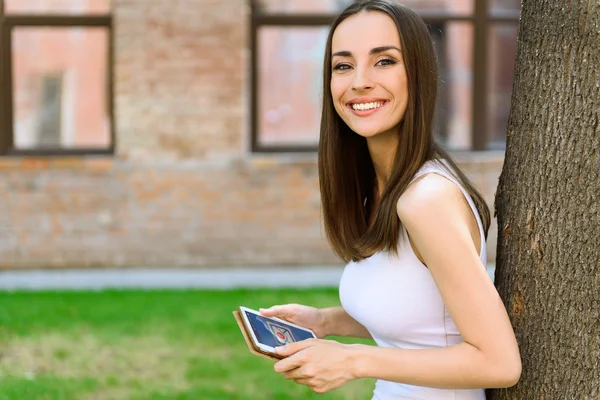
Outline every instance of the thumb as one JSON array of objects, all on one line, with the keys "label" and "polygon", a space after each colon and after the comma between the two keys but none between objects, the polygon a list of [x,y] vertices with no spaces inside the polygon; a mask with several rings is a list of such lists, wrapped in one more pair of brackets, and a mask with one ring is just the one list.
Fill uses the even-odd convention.
[{"label": "thumb", "polygon": [[271,317],[275,316],[278,317],[285,317],[289,315],[289,313],[287,307],[279,305],[277,305],[266,309],[262,308],[259,309],[260,314],[264,316]]},{"label": "thumb", "polygon": [[275,349],[278,354],[284,356],[289,356],[309,347],[313,347],[318,339],[307,339],[296,342],[289,343],[283,346],[276,347]]}]

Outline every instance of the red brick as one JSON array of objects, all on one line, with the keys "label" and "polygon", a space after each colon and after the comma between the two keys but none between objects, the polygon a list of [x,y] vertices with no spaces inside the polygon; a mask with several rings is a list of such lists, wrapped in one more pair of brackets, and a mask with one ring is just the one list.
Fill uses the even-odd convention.
[{"label": "red brick", "polygon": [[[3,196],[0,217],[0,268],[132,267],[151,266],[169,267],[309,265],[338,264],[324,237],[320,210],[316,156],[250,155],[244,146],[248,143],[247,68],[246,53],[248,21],[246,2],[229,0],[114,0],[115,34],[115,103],[117,151],[114,157],[0,158],[0,190]],[[502,155],[468,154],[461,159],[466,171],[477,182],[491,206],[502,162]],[[495,239],[488,242],[489,254],[495,254]]]}]

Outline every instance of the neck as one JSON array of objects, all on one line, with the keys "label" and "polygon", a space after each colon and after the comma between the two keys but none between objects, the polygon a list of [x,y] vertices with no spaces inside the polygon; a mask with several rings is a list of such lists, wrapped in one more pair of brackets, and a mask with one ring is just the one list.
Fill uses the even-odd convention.
[{"label": "neck", "polygon": [[390,178],[393,162],[399,139],[397,133],[393,131],[393,134],[379,134],[373,137],[367,138],[367,145],[373,164],[376,176],[378,192],[381,195],[385,186]]}]

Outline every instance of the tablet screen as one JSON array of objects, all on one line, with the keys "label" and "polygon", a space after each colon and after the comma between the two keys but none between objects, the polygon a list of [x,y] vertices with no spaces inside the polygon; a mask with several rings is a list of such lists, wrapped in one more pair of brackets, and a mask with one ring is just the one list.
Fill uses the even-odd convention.
[{"label": "tablet screen", "polygon": [[245,312],[246,315],[252,327],[254,333],[258,341],[266,346],[275,347],[315,337],[311,333],[286,324],[279,321],[264,317],[253,313]]}]

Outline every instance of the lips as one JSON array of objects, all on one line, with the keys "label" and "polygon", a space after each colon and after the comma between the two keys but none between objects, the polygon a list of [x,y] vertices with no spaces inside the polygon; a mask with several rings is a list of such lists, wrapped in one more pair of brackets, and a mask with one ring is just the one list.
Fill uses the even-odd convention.
[{"label": "lips", "polygon": [[383,103],[381,106],[364,110],[356,110],[352,108],[352,104],[366,104],[361,101],[362,102],[356,102],[348,103],[347,106],[351,113],[357,116],[362,117],[366,117],[371,115],[386,107],[389,102],[388,100],[382,100],[378,99],[377,101],[367,102],[365,103]]},{"label": "lips", "polygon": [[379,102],[385,103],[389,101],[390,100],[379,98],[363,97],[361,98],[357,98],[350,101],[346,104],[346,105],[350,107],[355,104],[379,103],[381,103]]},{"label": "lips", "polygon": [[373,109],[377,109],[382,107],[387,103],[384,101],[380,101],[376,102],[362,103],[357,103],[349,105],[349,107],[356,111],[367,111]]}]

